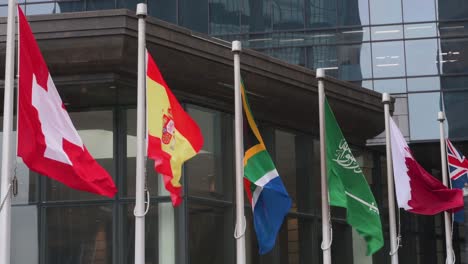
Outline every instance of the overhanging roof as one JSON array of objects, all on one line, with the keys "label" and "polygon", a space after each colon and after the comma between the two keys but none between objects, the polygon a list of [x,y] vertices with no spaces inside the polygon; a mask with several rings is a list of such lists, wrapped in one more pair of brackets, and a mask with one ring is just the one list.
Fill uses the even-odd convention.
[{"label": "overhanging roof", "polygon": [[[49,68],[64,101],[72,108],[136,104],[137,36],[137,20],[132,11],[124,10],[106,10],[89,12],[34,16],[28,18]],[[157,62],[167,83],[178,97],[184,101],[232,112],[233,98],[233,56],[229,43],[152,18],[147,18],[147,47]],[[244,49],[241,55],[241,65],[242,75],[249,94],[252,110],[257,118],[276,124],[318,135],[317,81],[312,70],[281,61],[252,50]],[[345,136],[356,144],[364,144],[365,140],[374,136],[384,130],[383,111],[380,94],[373,91],[331,78],[326,78],[326,93]],[[4,75],[5,19],[0,21],[0,74]]]}]

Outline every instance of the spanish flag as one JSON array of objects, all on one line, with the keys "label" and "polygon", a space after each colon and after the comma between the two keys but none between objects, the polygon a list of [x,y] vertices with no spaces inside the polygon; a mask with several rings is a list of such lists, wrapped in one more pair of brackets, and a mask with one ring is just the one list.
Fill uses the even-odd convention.
[{"label": "spanish flag", "polygon": [[183,109],[168,87],[151,55],[147,51],[147,118],[148,140],[148,157],[155,161],[155,170],[163,176],[165,188],[170,192],[173,206],[178,206],[182,201],[182,187],[180,183],[182,164],[187,160],[193,157],[201,150],[203,143],[203,138],[199,127],[194,121]]}]

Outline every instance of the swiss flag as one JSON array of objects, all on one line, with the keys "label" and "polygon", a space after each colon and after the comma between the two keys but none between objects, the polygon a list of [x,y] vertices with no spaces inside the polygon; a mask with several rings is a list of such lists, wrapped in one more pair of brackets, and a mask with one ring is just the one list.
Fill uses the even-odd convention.
[{"label": "swiss flag", "polygon": [[395,190],[399,207],[414,213],[426,215],[433,215],[443,211],[457,211],[463,208],[464,203],[463,196],[463,192],[459,189],[450,189],[445,186],[439,181],[431,175],[416,161],[409,148],[404,138],[392,118],[390,119],[391,148],[393,161]]},{"label": "swiss flag", "polygon": [[112,178],[96,161],[87,150],[72,123],[59,95],[24,14],[18,5],[19,29],[19,89],[18,112],[18,155],[31,170],[59,181],[72,188],[102,195],[113,198],[117,190]]}]

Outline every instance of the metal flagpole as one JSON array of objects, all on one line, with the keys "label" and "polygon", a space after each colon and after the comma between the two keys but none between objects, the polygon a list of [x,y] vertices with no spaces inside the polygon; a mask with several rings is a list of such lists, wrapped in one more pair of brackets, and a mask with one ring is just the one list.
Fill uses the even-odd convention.
[{"label": "metal flagpole", "polygon": [[243,121],[242,102],[240,84],[241,77],[240,74],[240,53],[242,49],[240,41],[232,41],[232,51],[234,55],[234,87],[235,97],[234,95],[235,103],[235,158],[236,180],[236,220],[234,236],[236,240],[236,264],[246,264],[245,239],[245,232],[246,224],[244,210],[244,198],[243,175],[243,158],[244,154],[243,143]]},{"label": "metal flagpole", "polygon": [[[444,186],[448,186],[447,164],[446,145],[444,130],[444,126],[445,116],[443,112],[438,112],[438,117],[440,133],[440,140],[441,160],[442,168],[441,166],[442,174],[442,179]],[[455,257],[453,253],[452,244],[452,229],[451,224],[452,226],[451,214],[445,210],[444,214],[445,230],[446,252],[446,263],[449,264],[455,263]]]},{"label": "metal flagpole", "polygon": [[145,29],[145,20],[147,13],[147,7],[145,3],[139,3],[137,6],[136,12],[138,19],[138,57],[137,98],[137,142],[136,165],[136,197],[134,214],[135,218],[135,264],[145,264],[145,198],[144,194],[145,190],[145,156],[146,146],[145,142],[146,134],[146,115],[145,108],[146,104],[145,100],[146,96],[146,86],[145,39],[146,30]]},{"label": "metal flagpole", "polygon": [[390,120],[390,113],[389,109],[390,99],[390,95],[387,93],[383,93],[382,97],[382,101],[384,105],[385,124],[386,146],[387,173],[387,186],[388,192],[389,214],[390,241],[390,248],[391,264],[398,264],[398,241],[396,231],[396,223],[395,200],[395,195],[393,173],[392,155],[391,150],[390,128],[389,124]]},{"label": "metal flagpole", "polygon": [[16,0],[8,0],[8,7],[7,29],[6,44],[5,78],[4,89],[4,109],[3,132],[2,161],[0,189],[0,263],[10,263],[11,220],[11,198],[13,167],[12,143],[13,113],[14,80],[15,28]]},{"label": "metal flagpole", "polygon": [[322,221],[322,244],[321,246],[323,254],[323,264],[331,264],[331,246],[332,242],[331,237],[330,212],[329,201],[328,184],[327,173],[326,160],[325,129],[325,114],[324,110],[325,102],[324,81],[325,75],[325,69],[319,68],[316,72],[316,77],[318,81],[319,114],[320,145],[320,154],[321,176],[321,193]]}]

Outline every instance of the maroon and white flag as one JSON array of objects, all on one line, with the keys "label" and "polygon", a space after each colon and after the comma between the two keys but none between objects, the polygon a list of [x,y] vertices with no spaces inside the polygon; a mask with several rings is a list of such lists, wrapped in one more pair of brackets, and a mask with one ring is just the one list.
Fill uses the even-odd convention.
[{"label": "maroon and white flag", "polygon": [[396,125],[391,117],[390,122],[391,145],[393,162],[395,189],[399,207],[414,213],[426,215],[433,215],[443,211],[451,210],[456,211],[462,209],[464,203],[462,190],[456,189],[449,189],[434,177],[427,172],[414,158],[401,132]]},{"label": "maroon and white flag", "polygon": [[18,5],[19,31],[19,89],[18,112],[18,155],[31,170],[59,181],[72,188],[106,196],[113,197],[117,191],[116,187],[112,178],[96,161],[87,150],[72,123],[49,73],[47,66],[44,60],[24,14]]}]

